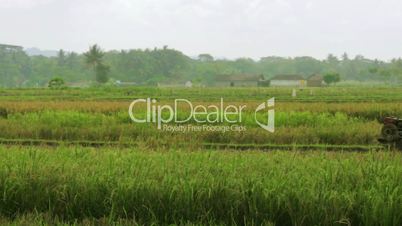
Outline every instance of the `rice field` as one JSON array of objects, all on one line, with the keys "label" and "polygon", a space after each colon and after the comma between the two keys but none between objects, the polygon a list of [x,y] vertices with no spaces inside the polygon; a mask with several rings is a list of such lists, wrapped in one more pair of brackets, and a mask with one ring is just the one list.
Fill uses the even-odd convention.
[{"label": "rice field", "polygon": [[148,225],[153,223],[159,225],[195,223],[193,224],[288,225],[341,225],[400,225],[402,221],[402,190],[400,184],[402,177],[402,162],[400,153],[390,152],[349,153],[331,152],[299,152],[275,151],[267,153],[257,152],[242,152],[198,150],[158,150],[154,151],[134,149],[60,147],[55,149],[30,147],[1,147],[0,192],[1,190],[0,213],[4,218],[12,219],[34,213],[57,217],[59,222],[69,223],[102,220],[113,222],[122,219],[130,219],[135,223]]},{"label": "rice field", "polygon": [[[31,89],[0,89],[0,224],[9,225],[152,225],[375,225],[402,225],[402,153],[377,143],[381,129],[380,118],[391,115],[402,116],[402,89],[397,87],[332,87],[297,90],[297,97],[291,97],[292,89],[286,88],[199,88],[189,89],[132,87],[128,88],[67,89],[63,90]],[[183,132],[159,130],[156,123],[133,123],[128,114],[128,107],[133,99],[150,97],[162,104],[171,104],[175,98],[185,98],[198,105],[218,104],[222,97],[227,105],[247,105],[241,125],[247,129],[240,131],[201,131]],[[275,133],[270,133],[260,128],[254,118],[264,121],[268,114],[254,111],[260,104],[275,96]],[[183,105],[178,112],[178,119],[184,119],[190,107]],[[136,112],[136,116],[144,116],[147,108],[143,103]],[[194,120],[188,120],[183,126],[199,124]],[[228,122],[220,122],[217,126],[230,126]]]}]

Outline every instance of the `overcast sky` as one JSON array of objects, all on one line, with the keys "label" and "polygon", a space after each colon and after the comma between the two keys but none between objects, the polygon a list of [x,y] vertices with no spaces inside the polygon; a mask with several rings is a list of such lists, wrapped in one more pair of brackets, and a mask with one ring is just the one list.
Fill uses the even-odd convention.
[{"label": "overcast sky", "polygon": [[0,43],[21,45],[27,48],[36,47],[43,49],[62,49],[81,52],[87,49],[90,44],[97,43],[107,50],[161,47],[165,45],[179,50],[190,56],[195,56],[201,53],[210,53],[215,56],[232,58],[241,57],[252,57],[257,59],[264,56],[311,56],[323,59],[329,53],[340,55],[346,51],[352,56],[360,54],[370,58],[379,58],[385,60],[402,56],[402,1],[398,0],[0,0]]}]

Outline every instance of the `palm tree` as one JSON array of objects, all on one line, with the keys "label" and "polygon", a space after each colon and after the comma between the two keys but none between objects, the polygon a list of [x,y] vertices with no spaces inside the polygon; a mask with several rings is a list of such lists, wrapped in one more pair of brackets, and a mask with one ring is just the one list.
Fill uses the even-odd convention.
[{"label": "palm tree", "polygon": [[104,55],[104,53],[101,49],[96,43],[95,45],[91,46],[90,47],[88,52],[84,53],[84,55],[86,58],[86,64],[94,68],[95,68],[97,65],[102,64],[102,59]]},{"label": "palm tree", "polygon": [[96,81],[100,83],[105,83],[109,80],[107,75],[110,69],[108,66],[104,65],[102,61],[104,56],[104,53],[99,46],[95,44],[89,48],[88,52],[84,53],[85,59],[86,64],[94,69],[96,76]]}]

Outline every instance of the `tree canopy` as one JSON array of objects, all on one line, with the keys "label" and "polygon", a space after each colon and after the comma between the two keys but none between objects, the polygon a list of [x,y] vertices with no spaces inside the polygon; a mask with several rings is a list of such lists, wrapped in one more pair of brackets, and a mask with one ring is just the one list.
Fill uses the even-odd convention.
[{"label": "tree canopy", "polygon": [[339,73],[333,72],[329,73],[326,73],[323,78],[326,84],[330,85],[336,83],[340,81],[340,77]]},{"label": "tree canopy", "polygon": [[[103,52],[99,46],[93,45],[86,53],[82,54],[60,50],[57,57],[29,56],[22,50],[10,50],[0,47],[0,87],[45,87],[53,77],[62,78],[66,83],[77,82],[89,82],[95,80],[99,82],[104,82],[111,79],[150,85],[162,82],[183,82],[188,80],[206,83],[212,83],[218,76],[228,74],[262,74],[267,78],[280,74],[299,74],[306,77],[312,74],[320,74],[324,75],[331,71],[339,74],[341,80],[356,80],[361,81],[370,80],[398,82],[402,80],[402,59],[395,59],[389,62],[368,59],[359,55],[351,59],[346,53],[339,57],[330,54],[325,60],[319,60],[308,56],[289,58],[271,56],[255,60],[248,58],[243,58],[232,60],[214,58],[212,55],[206,53],[194,58],[190,58],[181,52],[167,47],[150,49],[139,49]],[[99,75],[94,78],[94,72]],[[103,65],[98,67],[95,65]]]}]

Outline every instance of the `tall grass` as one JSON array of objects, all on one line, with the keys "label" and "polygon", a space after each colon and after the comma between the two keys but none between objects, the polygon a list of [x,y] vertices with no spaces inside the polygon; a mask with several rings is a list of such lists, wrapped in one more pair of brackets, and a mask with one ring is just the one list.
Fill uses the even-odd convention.
[{"label": "tall grass", "polygon": [[153,152],[137,150],[70,148],[51,149],[6,147],[0,145],[0,215],[9,218],[33,213],[46,214],[65,222],[71,222],[87,219],[131,219],[139,223],[174,224],[186,222],[238,225],[251,224],[258,225],[271,222],[277,225],[337,225],[341,224],[360,225],[402,225],[402,157],[400,153],[387,153],[377,152],[362,154],[355,153],[287,152],[273,152],[267,153],[253,152],[241,153],[204,151],[200,152],[163,151]]},{"label": "tall grass", "polygon": [[[218,131],[184,132],[169,132],[157,129],[155,124],[150,123],[144,124],[132,123],[127,112],[121,111],[109,114],[94,112],[44,110],[40,111],[9,114],[8,119],[0,118],[1,138],[14,139],[39,139],[69,141],[86,141],[141,142],[153,144],[166,144],[172,147],[176,144],[191,143],[199,143],[272,144],[365,144],[376,144],[381,125],[377,122],[363,118],[350,116],[341,112],[333,114],[329,113],[304,111],[276,112],[276,131],[272,134],[263,130],[256,124],[253,112],[244,112],[242,124],[247,130],[242,132],[230,131],[225,133]],[[257,117],[262,123],[268,115],[258,113]],[[231,125],[227,123],[213,124],[217,126]],[[187,117],[185,112],[179,112],[183,117]],[[194,120],[186,124],[197,124]]]},{"label": "tall grass", "polygon": [[[87,141],[140,142],[148,146],[157,147],[164,146],[173,147],[177,144],[225,143],[234,144],[346,144],[372,145],[377,143],[381,126],[376,119],[388,115],[402,115],[402,105],[398,102],[389,102],[381,103],[368,101],[356,103],[357,102],[334,103],[328,99],[353,95],[372,98],[398,96],[399,88],[384,89],[377,87],[366,90],[347,88],[335,88],[315,89],[312,96],[308,90],[299,91],[301,100],[290,102],[278,101],[275,106],[276,116],[276,130],[274,134],[269,133],[259,128],[254,119],[254,109],[265,99],[272,96],[284,97],[291,89],[285,88],[253,89],[249,88],[223,89],[182,89],[130,88],[105,90],[101,89],[48,90],[5,90],[0,99],[8,97],[21,97],[20,101],[0,101],[0,108],[7,110],[7,117],[0,118],[0,138],[13,139],[39,139],[69,141]],[[209,105],[214,104],[219,104],[220,96],[224,98],[227,104],[247,105],[241,125],[247,126],[247,131],[241,132],[205,132],[180,133],[161,131],[157,129],[155,124],[144,124],[132,123],[127,112],[130,102],[125,98],[126,94],[130,99],[149,97],[156,97],[161,104],[172,104],[173,98],[187,98],[197,104]],[[182,106],[178,114],[181,119],[186,118],[188,114],[188,106]],[[267,114],[257,114],[257,118],[262,122],[267,120]],[[146,109],[144,105],[137,114],[144,115]],[[98,100],[112,94],[111,100]],[[59,101],[54,100],[63,99],[63,95],[67,95],[70,99]],[[34,101],[26,101],[27,96],[34,97]],[[193,120],[188,124],[197,124]]]},{"label": "tall grass", "polygon": [[365,101],[398,101],[402,100],[402,87],[379,86],[375,87],[358,87],[331,87],[298,89],[296,98],[291,97],[293,87],[269,87],[265,88],[259,87],[228,87],[224,88],[220,87],[210,88],[192,88],[192,89],[176,87],[172,88],[142,87],[112,88],[114,87],[102,88],[70,89],[61,90],[39,89],[8,89],[0,91],[0,100],[77,100],[131,100],[137,98],[145,98],[149,97],[161,100],[170,100],[176,98],[185,98],[194,100],[215,101],[221,97],[227,100],[234,101],[265,100],[270,97],[275,97],[280,101],[297,101],[314,102],[321,101],[326,102]]},{"label": "tall grass", "polygon": [[[337,113],[343,113],[349,116],[363,118],[367,120],[374,120],[380,117],[392,115],[397,116],[402,116],[402,103],[398,101],[396,102],[373,102],[369,101],[356,103],[356,102],[335,103],[321,102],[277,102],[275,108],[277,111],[284,112],[301,112],[324,113],[336,114]],[[48,111],[71,111],[89,113],[101,113],[107,115],[112,115],[121,112],[127,112],[130,101],[83,101],[78,99],[74,101],[41,101],[40,99],[32,101],[0,101],[0,108],[6,110],[9,114]],[[252,113],[261,102],[262,101],[250,99],[248,100],[238,101],[228,101],[227,104],[240,105],[247,105],[247,107],[244,111]],[[219,105],[219,98],[212,101],[204,100],[194,101],[193,105],[210,105],[212,104]],[[166,101],[161,100],[159,104],[172,104],[172,100]],[[180,108],[184,111],[188,111],[189,110],[188,106],[181,106]],[[145,109],[145,105],[138,104],[140,108]]]}]

